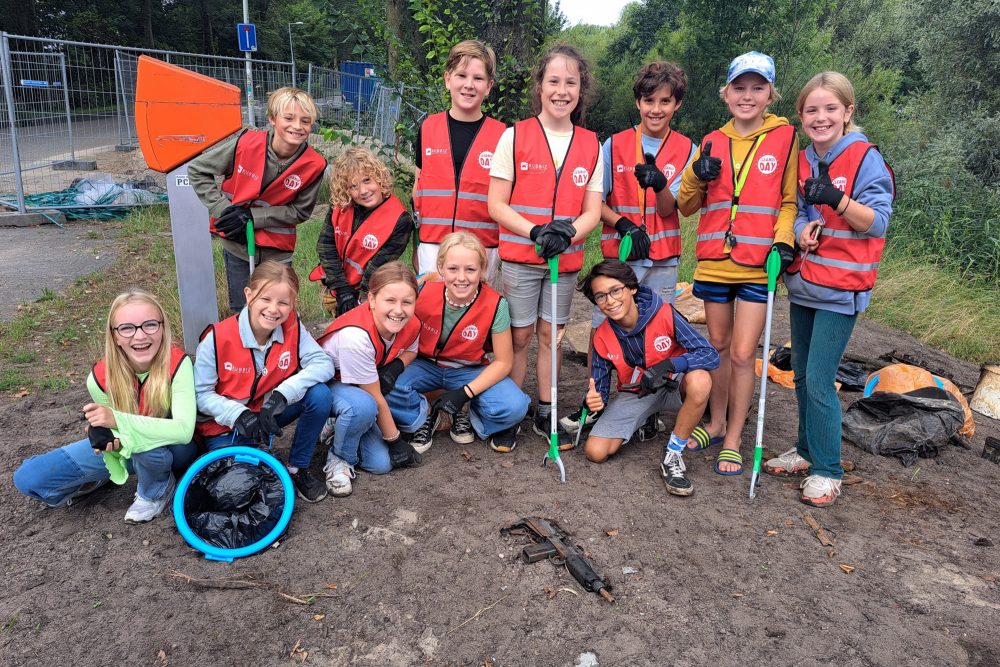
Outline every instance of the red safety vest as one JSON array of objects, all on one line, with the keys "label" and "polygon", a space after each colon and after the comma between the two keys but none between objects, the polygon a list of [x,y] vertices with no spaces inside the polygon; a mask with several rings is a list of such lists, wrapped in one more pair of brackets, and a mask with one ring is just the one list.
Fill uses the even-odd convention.
[{"label": "red safety vest", "polygon": [[[106,394],[108,393],[106,375],[107,369],[106,362],[106,358],[101,358],[94,366],[92,370],[95,380],[99,388]],[[173,345],[170,350],[169,369],[170,379],[172,380],[176,373],[181,363],[186,356],[182,348]],[[149,416],[147,410],[144,397],[145,381],[140,382],[137,377],[133,376],[134,382],[133,386],[136,394],[139,415]]]},{"label": "red safety vest", "polygon": [[[385,200],[368,215],[356,231],[352,232],[355,209],[353,205],[331,209],[331,223],[333,228],[335,245],[347,279],[350,286],[355,289],[361,284],[366,266],[379,250],[391,237],[398,219],[406,210],[402,203],[394,194],[390,194]],[[312,281],[322,280],[326,275],[320,263],[310,273],[308,277]]]},{"label": "red safety vest", "polygon": [[[245,347],[240,336],[238,314],[206,328],[201,337],[203,340],[211,330],[214,334],[217,381],[215,388],[216,393],[244,404],[252,411],[259,411],[267,395],[283,381],[299,372],[300,368],[299,343],[300,323],[297,315],[288,317],[282,325],[283,341],[272,343],[265,355],[264,367],[258,371],[255,366],[252,350]],[[209,416],[199,414],[199,420],[196,424],[196,433],[202,437],[210,437],[230,432],[232,428],[221,425]]]},{"label": "red safety vest", "polygon": [[678,344],[674,337],[673,308],[668,304],[661,303],[656,313],[644,329],[643,334],[646,369],[632,367],[627,363],[620,343],[611,326],[610,321],[606,320],[596,330],[594,338],[594,352],[614,365],[617,373],[617,391],[630,391],[638,393],[638,389],[623,389],[623,385],[637,383],[643,371],[668,358],[680,356],[688,351]]},{"label": "red safety vest", "polygon": [[[267,156],[267,131],[245,130],[236,143],[232,173],[226,177],[221,186],[222,191],[228,194],[233,204],[248,204],[252,207],[262,207],[286,205],[293,201],[300,191],[308,187],[323,175],[327,161],[311,147],[307,146],[301,155],[277,178],[266,186],[263,179]],[[294,250],[296,238],[296,225],[281,224],[275,227],[255,229],[255,245],[290,252]],[[215,218],[210,218],[210,232],[216,233]]]},{"label": "red safety vest", "polygon": [[445,284],[441,282],[430,282],[423,287],[418,297],[415,314],[421,325],[419,348],[420,355],[436,362],[440,359],[449,359],[484,365],[489,363],[488,353],[492,352],[492,328],[501,295],[485,283],[481,283],[478,294],[468,309],[455,325],[447,337],[442,339],[442,326],[445,307]]},{"label": "red safety vest", "polygon": [[428,116],[421,128],[422,164],[414,198],[414,208],[419,214],[419,241],[427,243],[441,243],[447,234],[456,231],[472,232],[487,248],[497,247],[499,240],[498,225],[489,216],[487,199],[493,153],[506,125],[487,116],[483,121],[462,164],[460,179],[456,178],[446,111]]},{"label": "red safety vest", "polygon": [[[841,290],[856,291],[870,290],[875,284],[878,269],[885,242],[885,237],[876,238],[857,232],[832,207],[825,205],[814,206],[823,219],[819,246],[813,252],[799,254],[787,271],[791,273],[799,273],[802,279],[812,283]],[[854,198],[856,181],[863,160],[869,152],[879,150],[872,143],[856,142],[849,146],[829,164],[829,174],[834,186]],[[800,185],[812,175],[806,152],[802,151],[799,156],[798,177]]]},{"label": "red safety vest", "polygon": [[[793,126],[782,126],[767,132],[754,154],[744,161],[741,172],[749,169],[743,189],[735,202],[734,195],[738,174],[734,171],[731,152],[731,139],[717,129],[705,137],[704,142],[713,142],[713,155],[722,158],[722,169],[719,177],[709,183],[701,211],[697,234],[696,255],[698,260],[719,260],[727,258],[740,265],[763,267],[769,250],[774,242],[774,229],[782,204],[782,182],[792,148],[797,140]],[[726,253],[724,240],[729,227],[732,206],[737,206],[731,229],[737,243],[730,253]]]},{"label": "red safety vest", "polygon": [[[645,212],[640,210],[638,183],[634,174],[636,164],[642,163],[643,157],[636,152],[637,133],[635,127],[611,136],[612,187],[606,198],[607,205],[621,216],[640,226],[644,225],[651,241],[649,259],[660,260],[681,256],[681,233],[677,210],[665,218],[657,213],[656,194],[650,189],[645,190]],[[680,177],[691,154],[692,140],[671,130],[663,142],[656,156],[656,164],[669,181],[667,187]],[[617,259],[621,237],[613,225],[605,222],[602,230],[601,243],[603,257]]]},{"label": "red safety vest", "polygon": [[[410,319],[400,332],[396,334],[389,347],[387,348],[375,324],[371,308],[367,302],[363,303],[334,320],[316,341],[321,345],[336,332],[350,326],[361,328],[367,333],[375,352],[376,367],[381,367],[394,360],[417,340],[420,333],[420,323],[415,317]],[[339,367],[336,375],[339,379]]]},{"label": "red safety vest", "polygon": [[[575,125],[568,150],[558,177],[543,128],[538,118],[534,117],[515,123],[513,149],[515,174],[510,201],[511,208],[534,225],[549,223],[556,219],[576,219],[581,213],[587,185],[600,158],[600,148],[596,133]],[[528,264],[543,264],[544,260],[536,253],[534,241],[503,228],[500,232],[499,254],[502,260]],[[559,272],[578,272],[582,268],[584,256],[584,242],[580,241],[570,246],[559,258]]]}]

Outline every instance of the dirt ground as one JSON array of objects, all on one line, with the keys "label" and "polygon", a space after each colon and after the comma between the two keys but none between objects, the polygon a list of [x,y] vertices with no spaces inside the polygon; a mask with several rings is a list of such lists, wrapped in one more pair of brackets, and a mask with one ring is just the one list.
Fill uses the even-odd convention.
[{"label": "dirt ground", "polygon": [[[589,651],[600,665],[1000,665],[1000,588],[1000,467],[980,458],[985,435],[1000,436],[1000,424],[980,415],[972,451],[950,446],[940,457],[910,468],[844,444],[844,457],[854,462],[861,483],[848,486],[832,509],[810,509],[798,502],[796,483],[767,477],[756,500],[747,498],[749,476],[723,477],[713,474],[710,455],[686,456],[696,493],[687,499],[667,495],[659,475],[662,441],[631,445],[604,465],[588,464],[579,452],[566,452],[567,484],[539,465],[545,448],[542,438],[525,433],[512,456],[496,455],[482,443],[458,447],[441,432],[421,467],[380,477],[359,473],[352,497],[298,505],[281,546],[228,565],[205,560],[185,545],[168,515],[140,527],[122,523],[135,486],[104,488],[64,510],[49,510],[17,494],[10,477],[21,459],[77,438],[83,429],[76,410],[87,400],[82,384],[64,393],[0,398],[4,445],[0,450],[0,558],[4,567],[0,612],[0,662],[6,665],[457,665],[574,665]],[[525,566],[516,558],[525,541],[500,536],[502,527],[530,515],[549,517],[571,532],[614,586],[614,606],[579,588],[565,570],[545,561]],[[871,357],[894,350],[918,356],[972,387],[979,368],[921,346],[910,336],[864,321],[854,335],[849,351]],[[777,453],[793,446],[796,418],[793,392],[769,384],[765,445]],[[576,404],[587,372],[575,356],[564,365],[559,386],[564,410]],[[788,340],[787,303],[778,303],[774,341]],[[836,543],[825,548],[804,520],[810,513]],[[751,454],[754,417],[744,431],[743,454]],[[575,305],[577,318],[590,317],[582,300]],[[844,407],[860,395],[843,394]]]}]

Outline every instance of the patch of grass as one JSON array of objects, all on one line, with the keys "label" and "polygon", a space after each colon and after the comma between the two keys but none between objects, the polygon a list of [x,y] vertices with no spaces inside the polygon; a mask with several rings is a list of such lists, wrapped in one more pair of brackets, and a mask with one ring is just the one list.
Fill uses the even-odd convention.
[{"label": "patch of grass", "polygon": [[21,368],[13,368],[5,365],[4,369],[0,373],[0,392],[12,392],[31,384],[30,377],[27,371]]},{"label": "patch of grass", "polygon": [[36,352],[28,350],[22,350],[18,351],[14,350],[10,356],[9,361],[14,364],[30,364],[36,362],[39,358]]}]

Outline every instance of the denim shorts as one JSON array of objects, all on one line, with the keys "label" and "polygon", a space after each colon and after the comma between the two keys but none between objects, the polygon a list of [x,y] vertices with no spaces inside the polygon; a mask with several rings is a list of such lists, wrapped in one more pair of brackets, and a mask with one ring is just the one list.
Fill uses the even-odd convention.
[{"label": "denim shorts", "polygon": [[693,295],[704,301],[714,303],[729,303],[736,299],[752,303],[767,303],[767,285],[754,283],[721,283],[695,280],[693,286]]}]

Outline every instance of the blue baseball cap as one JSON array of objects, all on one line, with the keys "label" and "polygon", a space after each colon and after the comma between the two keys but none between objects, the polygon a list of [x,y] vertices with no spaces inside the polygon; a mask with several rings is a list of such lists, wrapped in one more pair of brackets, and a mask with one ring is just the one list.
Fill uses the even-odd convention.
[{"label": "blue baseball cap", "polygon": [[726,84],[728,84],[741,75],[750,72],[756,73],[760,75],[773,85],[775,82],[775,68],[773,59],[767,55],[754,50],[743,54],[735,58],[729,65]]}]

